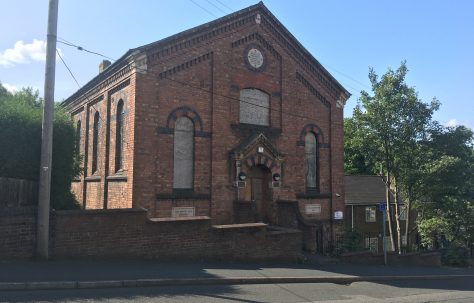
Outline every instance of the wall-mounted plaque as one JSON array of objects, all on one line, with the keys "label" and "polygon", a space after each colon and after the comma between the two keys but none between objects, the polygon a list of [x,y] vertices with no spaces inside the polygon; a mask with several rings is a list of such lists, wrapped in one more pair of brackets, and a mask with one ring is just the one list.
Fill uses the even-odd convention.
[{"label": "wall-mounted plaque", "polygon": [[250,66],[256,69],[258,69],[262,67],[264,62],[264,58],[262,52],[256,48],[250,48],[247,53],[247,59]]},{"label": "wall-mounted plaque", "polygon": [[308,214],[320,214],[321,212],[321,205],[319,204],[309,204],[305,205],[305,213]]},{"label": "wall-mounted plaque", "polygon": [[195,207],[173,207],[172,210],[172,217],[191,217],[195,216]]}]

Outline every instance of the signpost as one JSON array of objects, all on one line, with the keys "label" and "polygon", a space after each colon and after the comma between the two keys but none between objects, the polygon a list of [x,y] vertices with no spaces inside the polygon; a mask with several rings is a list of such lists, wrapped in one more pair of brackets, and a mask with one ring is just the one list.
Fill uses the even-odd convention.
[{"label": "signpost", "polygon": [[383,216],[382,224],[383,226],[383,246],[384,260],[384,264],[387,265],[387,258],[386,239],[386,203],[384,202],[380,202],[378,206],[379,206],[379,210],[382,212]]}]

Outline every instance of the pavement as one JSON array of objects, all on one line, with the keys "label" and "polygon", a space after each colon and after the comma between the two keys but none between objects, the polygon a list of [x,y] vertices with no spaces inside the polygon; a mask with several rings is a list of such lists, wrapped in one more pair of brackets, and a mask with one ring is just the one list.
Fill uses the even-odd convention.
[{"label": "pavement", "polygon": [[326,262],[314,262],[310,264],[282,263],[277,264],[207,263],[165,263],[155,260],[140,260],[116,259],[114,260],[67,260],[35,261],[29,260],[0,262],[0,290],[35,290],[105,288],[161,286],[194,285],[226,285],[251,284],[306,283],[328,283],[349,284],[353,282],[368,281],[375,282],[379,281],[414,280],[440,280],[474,278],[474,268],[418,267],[371,266]]}]

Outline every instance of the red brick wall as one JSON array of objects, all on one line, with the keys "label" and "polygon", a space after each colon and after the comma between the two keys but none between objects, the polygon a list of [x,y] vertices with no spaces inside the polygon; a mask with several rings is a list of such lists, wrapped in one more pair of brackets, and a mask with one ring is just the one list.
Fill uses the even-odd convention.
[{"label": "red brick wall", "polygon": [[18,258],[28,258],[33,257],[36,243],[36,216],[37,214],[36,207],[19,207],[17,208],[4,208],[0,213],[0,260]]},{"label": "red brick wall", "polygon": [[164,259],[197,260],[216,260],[220,259],[253,261],[264,260],[280,260],[295,261],[298,256],[301,246],[301,233],[294,231],[275,232],[261,228],[252,228],[221,230],[212,227],[209,219],[186,221],[168,221],[154,222],[147,219],[145,210],[98,210],[76,211],[59,211],[54,213],[53,237],[51,244],[51,256],[57,257],[142,257]]},{"label": "red brick wall", "polygon": [[[84,173],[79,180],[73,181],[72,190],[78,201],[88,209],[102,209],[107,202],[107,207],[114,208],[127,208],[132,207],[132,194],[131,185],[133,181],[133,166],[135,106],[135,77],[129,69],[128,72],[121,72],[121,77],[116,77],[116,81],[112,81],[107,85],[94,89],[92,93],[82,96],[66,106],[72,117],[76,127],[77,121],[81,120],[81,130],[80,151],[83,156]],[[116,134],[116,120],[117,104],[121,99],[124,103],[124,132],[123,155],[123,168],[118,174],[115,166]],[[93,134],[94,116],[97,111],[100,115],[100,125],[99,130],[97,172],[92,172]]]},{"label": "red brick wall", "polygon": [[[108,174],[103,159],[99,173],[101,179],[97,194],[87,192],[85,200],[90,202],[87,208],[100,207],[105,196],[110,207],[134,206],[147,208],[153,217],[169,217],[172,206],[195,206],[197,214],[210,216],[214,223],[225,224],[234,222],[234,201],[238,197],[234,185],[235,171],[230,160],[230,152],[249,136],[234,126],[239,124],[239,104],[240,90],[246,88],[256,88],[270,94],[270,128],[277,131],[269,139],[286,158],[278,169],[282,175],[282,187],[272,189],[273,203],[279,199],[300,201],[300,208],[309,203],[320,203],[322,208],[321,215],[311,216],[302,215],[308,220],[332,223],[333,211],[344,211],[343,140],[343,108],[336,105],[343,90],[310,59],[266,13],[260,12],[262,19],[260,24],[256,24],[254,12],[228,23],[216,24],[213,32],[202,37],[203,32],[194,32],[195,37],[182,36],[166,45],[149,48],[141,56],[142,69],[133,71],[127,76],[131,83],[120,91],[109,92],[120,82],[105,87],[90,98],[104,97],[96,105],[104,114],[109,107],[112,116],[120,93],[127,99],[126,106],[129,113],[126,124],[127,156],[126,174],[128,186],[108,183],[107,177],[114,174],[114,121],[111,122]],[[186,198],[173,196],[173,143],[174,119],[180,115],[187,115],[193,119],[195,127],[194,152],[194,173],[193,194]],[[315,125],[319,146],[319,175],[320,195],[307,196],[305,183],[304,147],[301,143],[301,134],[307,125]],[[257,46],[264,54],[265,68],[258,72],[249,68],[245,60],[245,50],[251,45]],[[342,223],[330,233],[332,238],[342,231]],[[80,113],[79,106],[71,106],[71,112]],[[180,108],[187,108],[188,112],[176,112]],[[91,162],[89,149],[87,163],[89,167]],[[105,153],[104,142],[100,153]],[[157,198],[168,195],[169,199]],[[101,192],[108,188],[107,195]],[[270,209],[276,209],[275,205],[270,205]],[[89,126],[93,122],[90,115]],[[201,196],[197,202],[196,195]]]}]

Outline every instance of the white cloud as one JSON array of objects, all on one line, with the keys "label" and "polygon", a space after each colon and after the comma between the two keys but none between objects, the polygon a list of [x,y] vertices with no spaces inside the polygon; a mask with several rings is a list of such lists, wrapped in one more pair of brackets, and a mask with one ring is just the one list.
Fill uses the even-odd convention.
[{"label": "white cloud", "polygon": [[20,40],[15,43],[13,48],[7,49],[0,53],[0,66],[10,67],[16,64],[22,64],[29,63],[31,60],[36,61],[45,61],[46,55],[46,42],[41,40],[34,39],[32,43],[25,43]]},{"label": "white cloud", "polygon": [[2,83],[2,86],[6,88],[9,92],[14,93],[18,91],[20,89],[17,86],[6,83]]},{"label": "white cloud", "polygon": [[469,127],[469,123],[466,121],[459,121],[456,119],[450,119],[443,125],[446,127],[454,127],[462,125],[468,127]]}]

